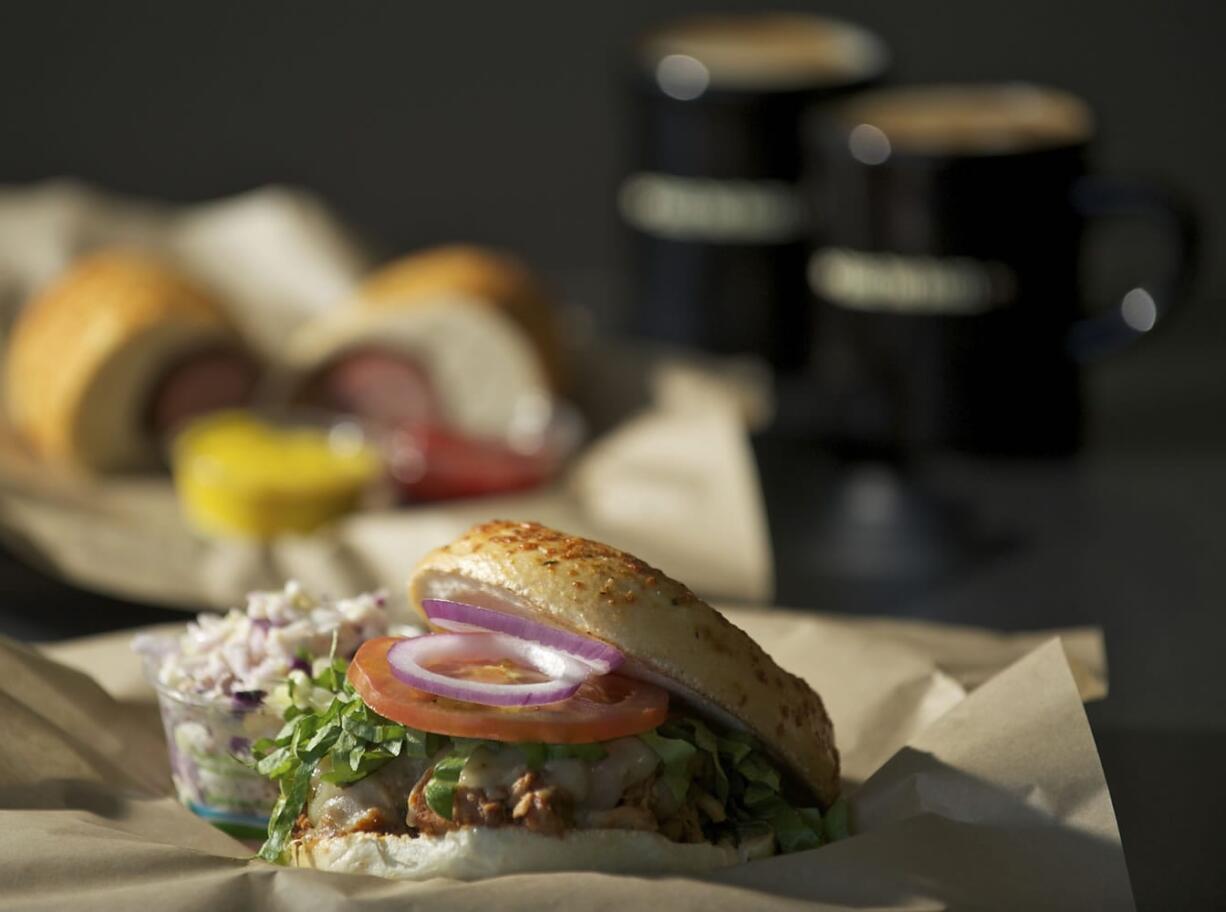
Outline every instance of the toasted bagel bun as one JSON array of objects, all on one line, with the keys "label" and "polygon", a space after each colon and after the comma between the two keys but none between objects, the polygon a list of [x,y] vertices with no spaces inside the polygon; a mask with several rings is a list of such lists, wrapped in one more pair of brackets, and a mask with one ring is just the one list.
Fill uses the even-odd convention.
[{"label": "toasted bagel bun", "polygon": [[32,299],[18,317],[10,337],[4,366],[6,409],[12,425],[38,455],[51,460],[93,470],[128,469],[156,462],[159,451],[146,426],[151,394],[164,373],[187,356],[219,346],[242,351],[238,336],[219,304],[206,291],[158,260],[135,252],[111,250],[79,258],[56,282]]},{"label": "toasted bagel bun", "polygon": [[297,839],[289,846],[289,864],[336,872],[367,874],[398,879],[422,880],[434,877],[470,880],[516,873],[586,870],[612,873],[696,875],[739,862],[735,849],[707,844],[684,844],[672,842],[656,833],[628,830],[573,830],[560,837],[541,835],[517,827],[497,828],[468,827],[435,837],[358,833],[341,836]]},{"label": "toasted bagel bun", "polygon": [[662,685],[695,708],[727,724],[754,733],[783,766],[827,808],[839,791],[839,761],[830,720],[819,697],[803,680],[782,670],[749,636],[679,582],[625,552],[532,523],[495,521],[476,526],[453,543],[430,552],[415,569],[409,587],[410,601],[424,617],[423,598],[452,599],[516,614],[613,644],[627,655],[624,672]]},{"label": "toasted bagel bun", "polygon": [[[282,397],[300,400],[320,391],[314,384],[339,366],[365,358],[371,349],[421,367],[444,421],[470,436],[505,439],[519,420],[531,419],[560,387],[560,356],[552,302],[530,270],[513,256],[479,247],[458,245],[432,248],[394,260],[371,274],[359,285],[351,302],[312,319],[290,338],[285,354],[289,371],[282,384]],[[342,406],[366,415],[362,401]],[[416,384],[403,394],[418,395],[421,388]]]},{"label": "toasted bagel bun", "polygon": [[370,347],[394,355],[422,368],[449,424],[475,437],[504,438],[523,404],[549,401],[549,382],[539,358],[522,331],[508,318],[479,299],[452,295],[435,297],[403,309],[338,308],[304,325],[289,341],[286,351],[287,361],[294,375],[289,382],[292,387],[307,387],[314,376],[343,359],[359,357]]},{"label": "toasted bagel bun", "polygon": [[356,303],[367,310],[404,309],[442,297],[464,297],[478,300],[516,323],[533,344],[551,382],[557,387],[561,379],[561,366],[553,302],[536,276],[521,260],[504,252],[471,245],[454,244],[429,248],[394,260],[377,269],[364,280],[357,290]]}]

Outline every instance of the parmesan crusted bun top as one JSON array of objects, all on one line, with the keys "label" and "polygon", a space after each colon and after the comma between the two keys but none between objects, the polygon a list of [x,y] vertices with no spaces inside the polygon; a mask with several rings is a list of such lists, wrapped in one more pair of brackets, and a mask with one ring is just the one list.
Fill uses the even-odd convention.
[{"label": "parmesan crusted bun top", "polygon": [[801,679],[781,669],[748,635],[681,584],[629,554],[600,543],[562,533],[534,523],[495,521],[477,525],[457,540],[426,555],[410,579],[410,601],[424,617],[421,600],[428,598],[452,599],[521,615],[614,645],[628,656],[623,672],[659,684],[694,707],[728,725],[753,732],[799,781],[812,790],[825,808],[839,795],[839,761],[830,720],[818,695]]}]

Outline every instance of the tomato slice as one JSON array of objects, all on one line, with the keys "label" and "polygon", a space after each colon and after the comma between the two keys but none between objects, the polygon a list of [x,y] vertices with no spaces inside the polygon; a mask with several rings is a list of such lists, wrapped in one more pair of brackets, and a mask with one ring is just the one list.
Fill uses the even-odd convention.
[{"label": "tomato slice", "polygon": [[[386,718],[420,730],[450,736],[496,740],[505,742],[590,743],[641,733],[655,728],[667,719],[668,693],[655,685],[614,674],[588,679],[571,698],[556,703],[527,707],[495,707],[447,699],[412,687],[395,677],[387,658],[388,650],[401,638],[385,637],[365,641],[348,667],[348,679],[366,704]],[[482,678],[490,674],[490,666],[482,666]]]},{"label": "tomato slice", "polygon": [[504,443],[470,437],[435,423],[404,423],[391,434],[392,446],[391,473],[405,495],[415,500],[426,501],[463,498],[532,488],[545,482],[555,469],[556,457],[551,452],[520,453]]}]

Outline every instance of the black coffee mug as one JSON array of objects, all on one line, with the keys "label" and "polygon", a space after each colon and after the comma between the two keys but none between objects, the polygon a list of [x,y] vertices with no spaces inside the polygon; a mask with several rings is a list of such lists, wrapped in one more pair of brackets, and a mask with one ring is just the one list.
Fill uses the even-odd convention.
[{"label": "black coffee mug", "polygon": [[879,40],[861,29],[845,23],[802,14],[759,14],[689,18],[654,30],[638,41],[631,77],[634,149],[632,165],[617,194],[620,213],[631,232],[637,288],[636,329],[649,337],[721,353],[755,353],[784,370],[804,364],[810,336],[811,307],[804,277],[808,230],[799,185],[801,169],[800,123],[803,112],[814,103],[867,86],[882,74],[888,57]]},{"label": "black coffee mug", "polygon": [[[817,426],[827,440],[850,451],[903,452],[935,447],[1016,456],[1070,454],[1080,444],[1083,408],[1079,371],[1086,358],[1127,344],[1149,332],[1187,294],[1196,249],[1193,217],[1169,192],[1140,183],[1088,176],[1087,152],[1094,133],[1093,117],[1084,102],[1062,91],[1025,84],[920,86],[869,91],[809,118],[806,127],[807,193],[817,218],[806,272],[816,303],[816,343],[807,392]],[[1119,304],[1094,316],[1081,302],[1083,238],[1088,220],[1123,217],[1149,220],[1165,237],[1171,268],[1123,295]]]}]

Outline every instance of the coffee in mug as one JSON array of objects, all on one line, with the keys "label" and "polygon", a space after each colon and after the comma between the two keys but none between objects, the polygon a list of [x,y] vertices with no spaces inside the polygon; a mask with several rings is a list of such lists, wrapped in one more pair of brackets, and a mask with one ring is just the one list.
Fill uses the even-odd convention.
[{"label": "coffee in mug", "polygon": [[[1080,366],[1085,357],[1143,336],[1186,291],[1194,245],[1190,217],[1169,194],[1148,185],[1088,176],[1087,156],[1096,127],[1086,102],[1066,92],[1027,84],[915,86],[870,91],[810,116],[806,131],[807,196],[816,214],[806,273],[816,304],[815,350],[808,390],[818,426],[829,440],[853,450],[896,451],[935,446],[1009,455],[1068,454],[1078,447],[1082,422]],[[1082,242],[1087,220],[1102,217],[1146,218],[1167,235],[1172,252],[1170,272],[1131,290],[1109,311],[1090,317],[1080,301]]]},{"label": "coffee in mug", "polygon": [[888,58],[880,40],[854,25],[799,13],[690,18],[653,30],[638,42],[633,77],[635,153],[631,173],[622,181],[618,197],[619,210],[633,237],[637,282],[637,327],[648,336],[722,353],[756,353],[783,370],[805,362],[812,314],[803,276],[808,232],[805,207],[798,188],[801,166],[799,124],[802,111],[818,102],[867,85],[881,76]]}]

